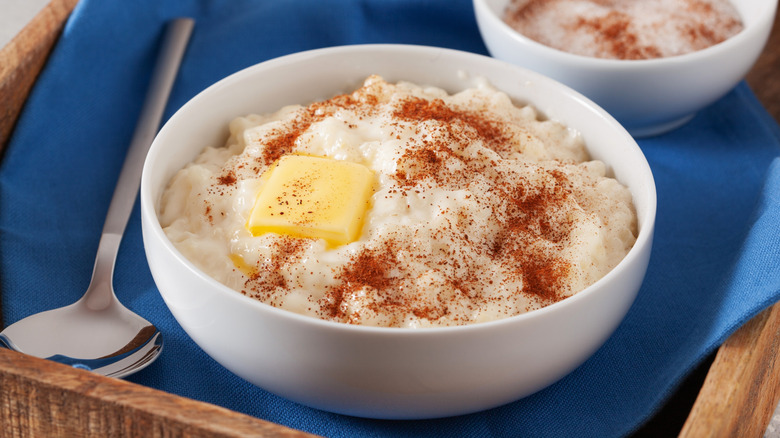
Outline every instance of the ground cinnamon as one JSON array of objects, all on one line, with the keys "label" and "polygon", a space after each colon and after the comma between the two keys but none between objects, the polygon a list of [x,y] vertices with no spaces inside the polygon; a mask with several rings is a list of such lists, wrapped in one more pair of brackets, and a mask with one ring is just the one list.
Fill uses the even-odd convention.
[{"label": "ground cinnamon", "polygon": [[736,9],[726,0],[512,0],[504,13],[503,20],[523,35],[556,49],[587,56],[628,60],[649,59],[679,55],[703,49],[722,42],[739,32],[743,26]]},{"label": "ground cinnamon", "polygon": [[[424,197],[429,186],[457,190],[488,176],[494,185],[491,214],[504,230],[491,241],[476,239],[465,230],[473,226],[473,218],[458,215],[458,222],[437,230],[427,238],[434,239],[435,254],[420,249],[424,244],[387,238],[381,247],[361,247],[340,270],[332,273],[336,281],[317,304],[324,319],[361,324],[361,313],[350,312],[349,302],[357,294],[365,294],[371,297],[360,304],[368,312],[399,315],[413,315],[417,318],[435,320],[449,314],[451,305],[464,305],[474,308],[482,307],[485,302],[499,299],[486,292],[495,287],[512,288],[507,284],[498,284],[484,275],[485,268],[474,255],[486,255],[512,272],[508,280],[523,285],[512,293],[526,295],[536,302],[546,305],[563,299],[569,291],[565,280],[571,273],[569,262],[537,243],[541,240],[553,246],[564,244],[571,231],[571,225],[560,212],[571,199],[572,195],[566,174],[556,170],[543,171],[548,185],[535,187],[516,174],[501,170],[496,162],[469,154],[466,147],[478,142],[504,158],[516,152],[512,138],[514,130],[504,122],[478,111],[447,104],[442,100],[408,97],[401,101],[390,104],[391,114],[388,129],[414,127],[416,135],[410,139],[393,175],[398,186],[392,193],[408,197]],[[272,131],[264,141],[263,165],[267,167],[281,156],[296,150],[300,137],[309,127],[344,108],[359,115],[367,116],[383,109],[383,96],[364,87],[351,95],[342,95],[298,110],[293,120]],[[252,266],[243,292],[267,302],[278,300],[278,290],[293,287],[279,273],[284,265],[298,263],[307,240],[280,236],[274,257]],[[448,296],[428,297],[414,294],[403,287],[420,279],[404,278],[396,266],[404,262],[402,254],[437,271]],[[232,174],[228,173],[219,180],[233,185]]]}]

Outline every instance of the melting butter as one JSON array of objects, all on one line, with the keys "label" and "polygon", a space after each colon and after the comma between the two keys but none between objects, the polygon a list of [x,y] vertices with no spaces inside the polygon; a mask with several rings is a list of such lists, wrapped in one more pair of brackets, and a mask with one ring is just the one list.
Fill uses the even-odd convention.
[{"label": "melting butter", "polygon": [[256,199],[246,227],[255,236],[267,233],[274,233],[304,238],[323,238],[332,248],[358,240],[373,190],[375,177],[370,169],[358,163],[322,157],[299,155],[288,155],[281,158],[263,177],[265,181]]}]

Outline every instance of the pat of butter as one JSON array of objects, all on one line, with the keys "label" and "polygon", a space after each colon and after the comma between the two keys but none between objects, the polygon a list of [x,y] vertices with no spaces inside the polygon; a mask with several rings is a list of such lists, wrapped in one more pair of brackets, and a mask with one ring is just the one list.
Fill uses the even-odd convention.
[{"label": "pat of butter", "polygon": [[373,172],[361,164],[327,158],[299,155],[289,155],[281,158],[263,177],[266,181],[259,192],[246,227],[255,236],[271,232],[296,237],[324,239],[330,246],[338,246],[358,240],[373,190],[374,180]]}]

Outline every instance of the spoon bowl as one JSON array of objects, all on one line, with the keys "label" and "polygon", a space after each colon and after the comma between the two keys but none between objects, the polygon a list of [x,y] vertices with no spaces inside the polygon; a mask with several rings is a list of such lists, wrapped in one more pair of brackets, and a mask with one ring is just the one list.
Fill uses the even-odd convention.
[{"label": "spoon bowl", "polygon": [[0,344],[8,348],[28,354],[96,372],[103,375],[114,377],[123,377],[143,368],[152,362],[162,350],[162,336],[158,329],[147,321],[126,308],[117,300],[113,300],[110,306],[101,310],[90,309],[84,301],[80,301],[65,307],[51,310],[32,315],[5,329],[0,335]]},{"label": "spoon bowl", "polygon": [[106,376],[123,377],[142,369],[152,363],[162,351],[162,335],[156,327],[121,304],[117,298],[112,286],[113,272],[118,250],[138,192],[143,164],[150,145],[157,132],[167,100],[193,26],[191,19],[175,19],[167,26],[147,96],[109,207],[98,248],[90,286],[82,298],[68,306],[31,315],[5,328],[0,334],[0,346],[38,357],[93,371]]}]

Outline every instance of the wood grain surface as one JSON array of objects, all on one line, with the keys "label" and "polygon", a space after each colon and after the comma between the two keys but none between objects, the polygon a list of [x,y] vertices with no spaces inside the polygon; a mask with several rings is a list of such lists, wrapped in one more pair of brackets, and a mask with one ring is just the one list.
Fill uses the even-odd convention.
[{"label": "wood grain surface", "polygon": [[[257,436],[303,437],[304,433],[205,403],[177,396],[124,381],[105,377],[0,348],[0,437],[103,437],[126,436],[173,437],[234,437]],[[780,303],[763,312],[731,336],[718,351],[680,435],[684,437],[761,437],[780,397],[780,372],[776,366],[780,344]],[[0,155],[11,134],[21,108],[70,12],[79,0],[52,0],[0,53]],[[776,120],[780,121],[780,24],[777,16],[767,49],[746,78],[759,99]]]},{"label": "wood grain surface", "polygon": [[24,355],[0,347],[0,437],[206,437],[306,437],[310,435],[210,404],[192,400],[117,379],[96,375],[90,372]]},{"label": "wood grain surface", "polygon": [[51,0],[33,19],[25,28],[4,47],[0,51],[0,117],[0,154],[10,136],[23,105],[56,40],[60,34],[66,19],[79,0]]},{"label": "wood grain surface", "polygon": [[747,75],[746,80],[769,113],[780,122],[780,13],[775,16],[774,25],[767,44],[762,54],[752,69]]},{"label": "wood grain surface", "polygon": [[730,337],[720,348],[712,365],[689,416],[681,432],[680,437],[762,437],[777,405],[780,392],[780,382],[777,365],[780,348],[780,305],[775,305],[758,315]]}]

